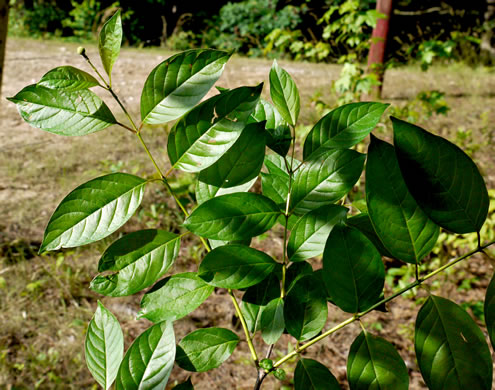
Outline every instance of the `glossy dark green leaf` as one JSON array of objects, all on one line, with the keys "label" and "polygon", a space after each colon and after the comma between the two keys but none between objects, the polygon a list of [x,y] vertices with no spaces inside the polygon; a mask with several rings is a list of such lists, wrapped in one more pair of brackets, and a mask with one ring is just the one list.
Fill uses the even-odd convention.
[{"label": "glossy dark green leaf", "polygon": [[[132,295],[152,285],[168,271],[172,265],[179,252],[181,236],[161,230],[150,229],[131,233],[115,241],[105,252],[99,262],[98,271],[106,273],[94,278],[90,285],[91,290],[106,296],[123,296]],[[105,271],[115,271],[110,275]]]},{"label": "glossy dark green leaf", "polygon": [[181,383],[176,386],[173,387],[173,390],[194,390],[193,384],[192,383],[191,378],[187,378],[189,379],[185,382]]},{"label": "glossy dark green leaf", "polygon": [[357,337],[352,344],[349,353],[347,365],[347,376],[351,390],[369,390],[373,389],[390,390],[407,390],[409,387],[409,379],[408,370],[403,360],[391,343],[382,338],[363,331]]},{"label": "glossy dark green leaf", "polygon": [[264,279],[275,269],[278,263],[265,253],[255,249],[241,245],[234,244],[230,244],[221,247],[215,248],[205,256],[198,270],[199,276],[209,284],[216,287],[235,289],[240,289],[249,287],[261,282]]},{"label": "glossy dark green leaf", "polygon": [[116,123],[116,119],[103,101],[95,94],[88,90],[69,91],[49,88],[39,85],[31,85],[26,87],[13,97],[8,99],[16,104],[22,118],[32,126],[58,135],[73,136],[87,135],[104,129],[111,125]]},{"label": "glossy dark green leaf", "polygon": [[[271,199],[279,205],[284,211],[285,209],[288,191],[289,179],[289,174],[286,165],[285,160],[282,156],[270,154],[265,156],[264,163],[269,173],[261,173],[262,183],[262,190],[263,194]],[[294,159],[293,164],[293,169],[299,166],[300,162]],[[290,168],[290,158],[287,158],[288,164]]]},{"label": "glossy dark green leaf", "polygon": [[495,276],[492,276],[492,278],[486,292],[485,300],[484,305],[484,311],[485,321],[489,337],[493,346],[495,346]]},{"label": "glossy dark green leaf", "polygon": [[352,188],[359,178],[363,169],[365,159],[365,155],[349,149],[322,149],[315,154],[297,171],[294,179],[290,209],[299,214],[304,214],[325,205],[333,203],[347,194]]},{"label": "glossy dark green leaf", "polygon": [[279,280],[275,274],[272,273],[259,283],[247,289],[242,298],[241,304],[240,306],[250,332],[254,333],[260,329],[260,321],[261,315],[267,304],[271,301],[279,297],[280,297],[280,284]]},{"label": "glossy dark green leaf", "polygon": [[349,218],[345,221],[346,225],[357,228],[360,232],[364,234],[373,244],[382,256],[393,258],[393,256],[384,246],[377,235],[372,224],[367,212],[362,212],[356,215]]},{"label": "glossy dark green leaf", "polygon": [[369,147],[366,168],[366,196],[368,213],[374,229],[380,240],[394,258],[413,264],[419,263],[433,248],[439,235],[439,227],[433,222],[428,217],[421,209],[409,192],[401,174],[393,146],[371,135],[371,142]]},{"label": "glossy dark green leaf", "polygon": [[299,279],[306,275],[310,275],[313,274],[313,270],[312,265],[305,261],[301,261],[299,262],[293,263],[287,268],[285,281],[286,291],[288,293],[296,283]]},{"label": "glossy dark green leaf", "polygon": [[335,376],[322,364],[315,360],[301,358],[298,362],[294,374],[294,390],[342,390]]},{"label": "glossy dark green leaf", "polygon": [[269,75],[270,85],[270,96],[277,110],[286,122],[295,127],[299,114],[300,108],[300,99],[297,87],[291,76],[274,61]]},{"label": "glossy dark green leaf", "polygon": [[399,166],[409,191],[422,209],[436,224],[450,231],[461,234],[480,230],[487,216],[489,204],[488,194],[484,180],[475,164],[460,148],[439,136],[434,135],[419,127],[392,117],[394,132],[394,142]]},{"label": "glossy dark green leaf", "polygon": [[51,70],[44,75],[37,84],[52,89],[62,89],[66,91],[75,91],[83,89],[87,89],[99,85],[99,83],[93,76],[82,70],[71,66],[61,66]]},{"label": "glossy dark green leaf", "polygon": [[270,229],[276,222],[277,218],[280,213],[279,207],[270,199],[261,195],[253,193],[234,193],[213,198],[203,203],[194,210],[189,217],[185,220],[184,225],[187,229],[198,235],[211,239],[230,241],[235,240],[241,240],[257,236],[262,233]]},{"label": "glossy dark green leaf", "polygon": [[167,146],[168,154],[173,168],[177,168],[189,172],[199,172],[209,167],[221,158],[235,143],[246,126],[247,121],[258,101],[263,85],[261,84],[255,87],[241,87],[210,98],[193,109],[176,122],[169,135]]},{"label": "glossy dark green leaf", "polygon": [[385,274],[384,266],[379,253],[370,241],[357,229],[350,227],[337,225],[333,229],[326,242],[323,258],[323,276],[325,284],[333,302],[343,310],[350,313],[355,313],[365,310],[378,301],[383,290]]},{"label": "glossy dark green leaf", "polygon": [[123,35],[120,10],[116,10],[118,11],[105,23],[100,32],[98,46],[101,60],[104,68],[111,81],[111,73],[114,65],[120,53],[121,44]]},{"label": "glossy dark green leaf", "polygon": [[281,298],[276,298],[268,303],[266,307],[262,310],[260,321],[260,328],[262,333],[262,337],[265,343],[270,344],[275,344],[279,339],[283,333],[285,327],[284,320],[284,300]]},{"label": "glossy dark green leaf", "polygon": [[142,199],[146,180],[133,175],[121,173],[113,173],[92,180],[79,186],[64,198],[51,217],[45,232],[42,244],[40,249],[40,253],[61,248],[76,247],[97,241],[111,234],[123,225],[133,214],[138,207]]},{"label": "glossy dark green leaf", "polygon": [[144,295],[141,301],[141,309],[138,314],[138,318],[146,318],[155,323],[166,320],[173,321],[177,320],[187,315],[192,312],[198,307],[210,296],[214,289],[214,287],[207,284],[193,272],[187,272],[174,275],[159,282],[148,292]]},{"label": "glossy dark green leaf", "polygon": [[98,307],[92,319],[89,324],[85,341],[85,353],[86,363],[90,372],[98,383],[105,389],[109,389],[116,377],[118,369],[123,357],[124,351],[124,345],[123,334],[119,323],[115,316],[98,301]]},{"label": "glossy dark green leaf", "polygon": [[302,261],[321,254],[324,249],[326,240],[333,227],[344,220],[348,211],[345,207],[334,205],[326,205],[310,212],[302,216],[293,228],[287,246],[287,255],[290,261],[295,262]]},{"label": "glossy dark green leaf", "polygon": [[487,390],[492,389],[492,376],[493,366],[491,354],[482,332],[470,316],[460,307],[453,302],[441,297],[431,295],[427,300],[418,313],[415,330],[415,348],[418,364],[423,378],[429,389],[434,390]]},{"label": "glossy dark green leaf", "polygon": [[196,197],[199,204],[217,195],[235,192],[243,192],[244,188],[249,189],[260,172],[263,163],[265,148],[265,133],[263,129],[263,125],[258,123],[254,123],[246,126],[241,135],[230,149],[216,162],[206,169],[200,172],[196,189]]},{"label": "glossy dark green leaf", "polygon": [[318,152],[321,148],[337,148],[342,149],[349,148],[363,140],[373,129],[378,123],[383,113],[389,104],[378,103],[374,102],[358,102],[344,105],[333,110],[320,119],[307,136],[304,144],[303,155],[306,161],[312,153]]},{"label": "glossy dark green leaf", "polygon": [[143,390],[154,389],[164,390],[173,367],[176,351],[175,337],[172,322],[161,322],[149,328],[139,336],[134,341],[127,351],[120,366],[116,382],[116,390]]},{"label": "glossy dark green leaf", "polygon": [[172,56],[154,68],[146,80],[141,97],[141,118],[144,123],[155,124],[165,123],[177,119],[197,104],[206,94],[218,79],[223,71],[225,65],[232,53],[210,49],[204,50],[195,50],[186,51]]},{"label": "glossy dark green leaf", "polygon": [[312,275],[306,275],[299,279],[290,290],[286,296],[284,316],[285,324],[287,331],[299,341],[307,340],[317,335],[325,325],[328,312],[325,289],[319,280]]},{"label": "glossy dark green leaf", "polygon": [[292,136],[290,128],[287,123],[273,106],[268,102],[262,99],[260,99],[249,121],[264,122],[265,120],[265,128],[268,136],[267,141],[267,146],[281,156],[286,156],[290,148]]},{"label": "glossy dark green leaf", "polygon": [[218,367],[229,358],[239,341],[239,337],[230,330],[221,328],[207,328],[205,329],[199,329],[189,334],[182,339],[178,345],[177,350],[176,362],[182,369],[194,372],[203,372],[211,370]]}]

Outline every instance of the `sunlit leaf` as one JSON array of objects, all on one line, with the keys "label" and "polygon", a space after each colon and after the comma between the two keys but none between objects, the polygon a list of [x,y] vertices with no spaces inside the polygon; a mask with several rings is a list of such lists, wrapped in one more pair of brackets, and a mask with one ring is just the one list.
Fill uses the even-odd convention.
[{"label": "sunlit leaf", "polygon": [[138,318],[145,318],[156,323],[165,320],[174,321],[183,317],[194,311],[198,307],[210,296],[214,289],[214,287],[207,284],[193,272],[188,272],[171,276],[159,282],[149,291],[143,297],[141,303],[141,310],[138,314]]},{"label": "sunlit leaf", "polygon": [[22,118],[30,125],[58,135],[73,136],[87,135],[104,129],[117,122],[110,110],[98,96],[89,90],[68,91],[60,89],[53,89],[38,85],[31,85],[26,87],[13,97],[8,99],[16,104]]},{"label": "sunlit leaf", "polygon": [[348,211],[345,207],[334,205],[326,205],[310,212],[301,217],[293,228],[287,246],[287,255],[290,261],[296,262],[305,260],[323,253],[326,240],[333,227],[338,223],[343,221]]},{"label": "sunlit leaf", "polygon": [[221,328],[208,328],[204,329],[199,329],[189,334],[182,339],[178,345],[177,350],[176,362],[182,369],[194,372],[203,372],[211,370],[220,366],[223,362],[229,358],[239,341],[239,337],[230,330]]},{"label": "sunlit leaf", "polygon": [[199,204],[215,196],[235,192],[242,192],[250,188],[260,172],[263,162],[265,147],[265,132],[262,124],[254,123],[246,126],[241,135],[230,149],[216,162],[206,169],[200,172],[196,189],[196,197]]},{"label": "sunlit leaf", "polygon": [[405,182],[411,194],[426,214],[438,225],[453,232],[461,234],[480,230],[487,216],[489,204],[488,192],[484,180],[475,164],[460,148],[441,137],[434,135],[419,127],[392,117],[394,132],[394,141],[398,162]]},{"label": "sunlit leaf", "polygon": [[[290,166],[291,159],[288,157],[286,161],[283,156],[271,154],[265,156],[264,163],[269,173],[261,173],[262,183],[262,190],[263,194],[271,199],[279,205],[284,211],[285,209],[288,191],[289,175],[287,167]],[[292,165],[295,170],[301,163],[295,159],[294,159]],[[287,166],[286,165],[287,160]]]},{"label": "sunlit leaf", "polygon": [[100,32],[98,39],[99,40],[98,45],[100,56],[105,71],[111,80],[111,73],[114,65],[120,53],[120,49],[123,35],[120,10],[116,10],[118,11],[105,23]]},{"label": "sunlit leaf", "polygon": [[463,390],[467,389],[474,390],[487,390],[492,389],[492,376],[493,366],[491,354],[482,332],[470,316],[461,308],[453,302],[431,294],[418,313],[415,330],[415,347],[418,364],[422,375],[429,389],[434,390]]},{"label": "sunlit leaf", "polygon": [[199,172],[209,167],[221,158],[235,143],[246,126],[247,121],[258,101],[263,85],[261,84],[255,87],[240,87],[213,97],[198,105],[176,122],[169,135],[167,143],[168,154],[173,168],[177,168],[187,172]]},{"label": "sunlit leaf", "polygon": [[61,66],[51,70],[44,75],[37,84],[51,89],[62,89],[66,91],[75,91],[83,89],[87,89],[99,85],[99,82],[91,75],[86,72],[71,66]]},{"label": "sunlit leaf", "polygon": [[359,178],[363,169],[365,159],[365,155],[349,149],[322,149],[315,154],[296,172],[293,185],[290,209],[299,214],[303,214],[327,204],[331,204],[343,197],[350,191]]},{"label": "sunlit leaf", "polygon": [[173,367],[175,358],[176,350],[175,337],[172,322],[162,322],[152,326],[135,339],[127,351],[120,366],[116,382],[116,390],[140,390],[157,389],[164,390]]},{"label": "sunlit leaf", "polygon": [[286,122],[293,126],[296,124],[299,115],[300,107],[300,99],[298,90],[296,85],[287,71],[286,71],[279,66],[276,60],[274,60],[269,76],[270,84],[270,96],[277,110]]},{"label": "sunlit leaf", "polygon": [[186,51],[172,56],[154,68],[146,80],[141,97],[141,118],[144,123],[155,124],[165,123],[177,119],[196,105],[206,94],[218,79],[223,71],[225,65],[232,53],[210,49],[204,50],[195,50]]},{"label": "sunlit leaf", "polygon": [[115,273],[96,276],[89,287],[96,292],[108,296],[124,296],[134,294],[153,284],[169,270],[178,254],[180,246],[180,236],[161,230],[149,229],[131,233],[114,242],[104,253],[99,262],[98,268],[99,272],[113,271]]},{"label": "sunlit leaf", "polygon": [[64,198],[53,214],[47,226],[41,247],[40,253],[61,248],[76,247],[97,241],[109,235],[118,229],[131,217],[138,207],[142,199],[146,180],[129,174],[119,173],[113,173],[92,180],[79,186]]},{"label": "sunlit leaf", "polygon": [[98,307],[92,319],[89,324],[85,341],[85,353],[86,363],[90,372],[98,383],[105,389],[110,388],[116,378],[118,369],[123,357],[124,351],[124,345],[123,334],[119,323],[115,316],[98,301]]},{"label": "sunlit leaf", "polygon": [[318,121],[309,133],[306,138],[303,151],[304,160],[307,160],[311,154],[317,152],[322,148],[337,148],[342,149],[349,148],[363,140],[373,129],[378,123],[383,113],[389,104],[378,103],[374,102],[361,102],[346,104],[331,111]]}]

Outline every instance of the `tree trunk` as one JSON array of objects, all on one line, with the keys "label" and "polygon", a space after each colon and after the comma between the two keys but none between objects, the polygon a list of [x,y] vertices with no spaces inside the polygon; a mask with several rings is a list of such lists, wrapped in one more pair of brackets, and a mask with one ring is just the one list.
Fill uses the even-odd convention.
[{"label": "tree trunk", "polygon": [[384,62],[387,38],[389,27],[389,22],[392,11],[392,0],[378,0],[377,3],[376,10],[386,16],[378,20],[372,34],[372,40],[368,58],[368,71],[375,74],[380,84],[374,87],[371,93],[371,98],[380,99],[382,90],[384,71]]},{"label": "tree trunk", "polygon": [[481,49],[489,54],[493,58],[495,58],[495,47],[492,41],[494,37],[495,19],[495,0],[487,0],[487,9],[484,15],[484,25],[486,26],[486,30],[482,37],[481,45]]},{"label": "tree trunk", "polygon": [[0,97],[1,95],[2,84],[4,64],[6,41],[7,37],[9,7],[8,0],[0,0]]}]

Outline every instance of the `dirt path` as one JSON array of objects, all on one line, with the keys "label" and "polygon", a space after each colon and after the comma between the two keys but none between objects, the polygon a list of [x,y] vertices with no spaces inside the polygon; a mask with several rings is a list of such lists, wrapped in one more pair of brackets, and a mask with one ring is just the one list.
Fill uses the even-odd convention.
[{"label": "dirt path", "polygon": [[[116,169],[139,174],[152,174],[152,169],[132,134],[114,127],[86,137],[60,137],[30,127],[21,120],[14,105],[4,100],[27,85],[35,82],[50,69],[62,65],[72,65],[89,71],[88,67],[76,53],[77,45],[9,38],[0,109],[0,244],[23,240],[35,244],[40,242],[48,218],[65,194],[84,181]],[[384,100],[400,105],[424,89],[438,89],[447,93],[447,101],[452,108],[448,117],[436,116],[420,123],[456,141],[461,133],[472,132],[466,142],[483,171],[490,188],[495,188],[495,145],[494,141],[495,105],[495,71],[457,66],[453,68],[434,68],[426,74],[411,68],[387,71],[384,89]],[[53,308],[54,315],[60,315],[59,323],[72,324],[75,315],[83,324],[68,343],[65,335],[50,335],[50,328],[36,333],[43,318],[29,311],[42,311],[44,298],[65,299],[64,287],[47,287],[34,303],[25,297],[26,286],[19,282],[0,304],[3,313],[17,320],[4,326],[5,336],[0,342],[9,340],[7,350],[10,364],[25,358],[19,353],[30,344],[41,350],[51,345],[65,356],[53,366],[61,381],[50,380],[47,372],[40,388],[90,388],[92,382],[81,360],[81,352],[70,352],[79,356],[79,361],[67,351],[69,343],[75,349],[81,349],[84,326],[94,307],[96,297],[87,292],[74,292],[74,282],[83,291],[94,273],[93,265],[98,255],[94,248],[85,251],[66,254],[66,262],[78,276],[78,282],[70,279],[68,305],[62,315]],[[410,369],[412,382],[411,389],[425,389],[416,367],[412,346],[413,323],[418,306],[410,301],[400,300],[389,305],[389,314],[372,314],[364,321],[372,330],[393,340]],[[127,49],[122,52],[114,71],[113,78],[117,92],[136,117],[139,110],[140,91],[148,72],[170,54],[155,49],[144,51]],[[192,377],[197,389],[251,389],[254,382],[254,374],[245,342],[241,344],[233,357],[219,369]],[[306,120],[316,117],[310,99],[317,91],[330,100],[330,83],[338,76],[339,66],[287,63],[280,62],[295,78],[303,98],[303,115]],[[316,357],[329,366],[341,382],[345,384],[345,365],[349,345],[360,330],[358,326],[350,326],[311,350],[309,356]],[[230,326],[235,322],[224,294],[219,290],[189,319],[179,323],[177,331],[182,336],[200,326]],[[218,84],[229,88],[267,82],[271,61],[232,58]],[[435,292],[459,301],[480,300],[488,281],[484,275],[491,271],[481,259],[474,259],[463,271],[468,276],[477,278],[477,284],[467,293],[458,293],[456,276]],[[104,300],[124,323],[128,340],[138,334],[147,324],[133,320],[139,300],[134,299]],[[9,265],[9,282],[24,278],[34,281],[42,277],[46,259],[34,258],[31,265]],[[145,134],[160,164],[167,165],[164,149],[166,145],[165,126],[146,130]],[[28,378],[34,377],[13,369],[18,378],[2,378],[7,386],[19,383],[34,389]],[[183,247],[184,260],[178,264],[179,269],[194,269],[188,249]],[[345,314],[336,310],[330,314],[327,328],[346,318]],[[277,345],[276,353],[282,353],[287,347],[288,338],[284,337]],[[171,380],[184,380],[187,374],[175,369]],[[266,384],[266,389],[280,388],[281,382],[271,381]],[[73,383],[67,383],[69,370],[78,371]],[[97,63],[97,50],[88,47],[88,53]],[[118,108],[106,96],[102,95],[116,113]],[[21,334],[20,326],[29,330]]]}]

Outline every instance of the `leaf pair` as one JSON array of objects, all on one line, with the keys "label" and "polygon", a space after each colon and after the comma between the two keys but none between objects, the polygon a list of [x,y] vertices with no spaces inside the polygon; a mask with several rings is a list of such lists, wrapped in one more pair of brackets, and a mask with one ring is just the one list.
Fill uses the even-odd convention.
[{"label": "leaf pair", "polygon": [[91,372],[95,379],[104,389],[108,389],[115,380],[115,389],[146,389],[151,388],[164,389],[168,380],[174,363],[176,350],[175,339],[172,323],[162,322],[153,326],[136,338],[123,357],[124,344],[122,331],[116,317],[99,302],[98,308],[88,327],[85,346],[86,361]]}]

